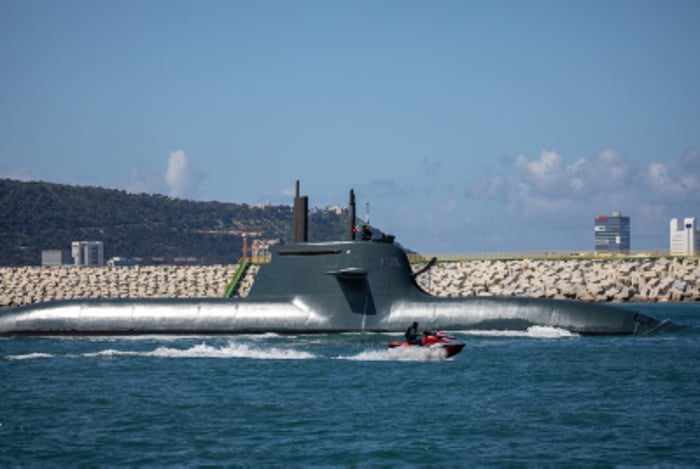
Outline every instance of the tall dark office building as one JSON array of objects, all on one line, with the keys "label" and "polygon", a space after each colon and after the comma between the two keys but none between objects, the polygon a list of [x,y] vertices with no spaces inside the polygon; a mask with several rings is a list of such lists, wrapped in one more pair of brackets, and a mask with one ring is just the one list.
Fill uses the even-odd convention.
[{"label": "tall dark office building", "polygon": [[610,216],[597,216],[595,219],[594,236],[595,240],[595,251],[630,251],[630,218],[622,216],[620,212],[615,212]]}]

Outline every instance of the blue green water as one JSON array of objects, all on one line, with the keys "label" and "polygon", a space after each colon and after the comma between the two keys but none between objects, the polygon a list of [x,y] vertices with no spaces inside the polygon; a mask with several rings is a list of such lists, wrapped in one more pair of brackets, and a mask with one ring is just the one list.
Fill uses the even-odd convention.
[{"label": "blue green water", "polygon": [[410,350],[388,350],[384,344],[396,336],[376,334],[293,336],[161,337],[130,338],[0,338],[0,466],[289,465],[559,465],[671,465],[700,466],[700,304],[634,306],[658,318],[683,326],[645,337],[576,337],[555,329],[532,329],[526,333],[454,331],[467,345],[462,353],[448,360]]}]

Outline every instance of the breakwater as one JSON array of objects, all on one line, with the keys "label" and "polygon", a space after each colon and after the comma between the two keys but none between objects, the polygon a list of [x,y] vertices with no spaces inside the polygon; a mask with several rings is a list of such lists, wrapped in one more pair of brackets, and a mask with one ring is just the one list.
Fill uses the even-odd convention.
[{"label": "breakwater", "polygon": [[700,258],[623,259],[597,260],[570,259],[554,260],[467,261],[439,263],[424,275],[418,277],[418,283],[429,293],[440,296],[520,296],[602,302],[619,302],[700,301]]},{"label": "breakwater", "polygon": [[[417,277],[421,287],[430,293],[440,296],[522,296],[603,302],[612,301],[619,302],[700,301],[700,258],[661,258],[655,259],[575,260],[551,260],[467,261],[437,263],[429,272]],[[76,298],[221,297],[238,265],[215,265],[211,266],[62,267],[0,267],[0,307],[17,306],[55,300]],[[257,271],[257,266],[250,266],[235,296],[246,296]],[[423,264],[415,264],[417,270]]]}]

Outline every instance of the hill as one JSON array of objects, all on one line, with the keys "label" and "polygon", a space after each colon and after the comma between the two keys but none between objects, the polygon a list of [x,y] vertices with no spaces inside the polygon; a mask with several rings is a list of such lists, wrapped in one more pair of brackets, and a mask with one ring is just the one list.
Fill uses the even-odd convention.
[{"label": "hill", "polygon": [[[37,265],[41,263],[41,250],[56,249],[70,250],[71,241],[86,240],[104,241],[105,260],[114,257],[197,257],[209,264],[236,262],[241,255],[242,241],[241,232],[248,231],[262,233],[261,239],[292,239],[292,206],[286,206],[268,206],[263,208],[242,204],[211,202],[198,202],[167,197],[162,195],[134,194],[112,189],[73,186],[41,182],[22,182],[0,178],[0,266]],[[348,210],[340,214],[331,211],[312,209],[309,218],[309,241],[326,241],[346,238]]]}]

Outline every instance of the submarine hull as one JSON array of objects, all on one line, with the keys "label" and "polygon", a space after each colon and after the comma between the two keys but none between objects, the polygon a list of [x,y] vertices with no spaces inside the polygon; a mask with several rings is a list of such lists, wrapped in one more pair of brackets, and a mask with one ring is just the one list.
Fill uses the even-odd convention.
[{"label": "submarine hull", "polygon": [[208,301],[174,300],[153,302],[148,300],[100,301],[71,301],[39,304],[5,313],[0,319],[0,335],[55,335],[192,334],[230,334],[271,332],[282,333],[321,333],[358,331],[375,332],[401,332],[413,321],[418,321],[422,328],[452,330],[526,330],[534,325],[561,328],[580,335],[618,335],[653,333],[659,323],[655,319],[637,312],[607,305],[582,305],[570,302],[524,298],[494,299],[465,298],[451,301],[402,302],[393,306],[387,315],[381,318],[367,315],[339,315],[310,308],[300,299],[283,302],[212,300]]},{"label": "submarine hull", "polygon": [[300,243],[273,247],[271,263],[261,266],[250,293],[247,298],[72,300],[51,302],[3,310],[0,314],[0,335],[143,334],[223,334],[272,332],[285,333],[317,333],[347,331],[402,331],[414,320],[425,328],[451,330],[485,329],[506,330],[524,330],[532,326],[558,327],[582,335],[642,334],[655,330],[659,323],[656,319],[629,309],[603,304],[533,298],[501,297],[479,297],[449,298],[431,296],[419,288],[405,252],[392,243],[365,241],[343,241],[330,243]]},{"label": "submarine hull", "polygon": [[391,312],[384,321],[388,328],[396,328],[400,325],[410,323],[411,318],[420,317],[421,327],[425,326],[430,329],[467,330],[501,330],[520,331],[535,326],[560,328],[581,335],[629,335],[653,332],[660,324],[657,320],[641,313],[615,306],[600,304],[592,304],[563,300],[553,300],[533,298],[508,298],[492,297],[484,298],[475,297],[456,299],[436,299],[429,301],[403,303],[394,305]]},{"label": "submarine hull", "polygon": [[51,302],[18,308],[5,313],[0,319],[0,335],[82,335],[167,334],[220,334],[311,331],[330,330],[328,319],[317,314],[292,301],[257,301],[214,299],[193,300],[189,299],[118,299],[114,300],[71,300]]}]

